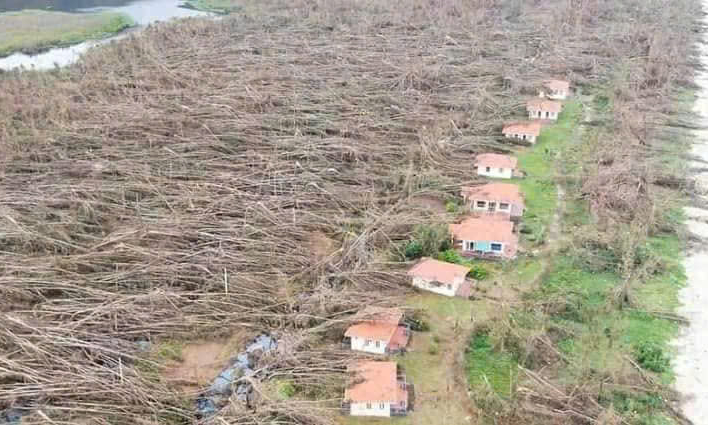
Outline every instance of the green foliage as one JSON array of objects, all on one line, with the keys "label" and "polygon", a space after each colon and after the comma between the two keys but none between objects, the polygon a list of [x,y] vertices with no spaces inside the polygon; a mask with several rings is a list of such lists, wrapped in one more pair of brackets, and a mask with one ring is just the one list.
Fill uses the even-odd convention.
[{"label": "green foliage", "polygon": [[448,213],[457,214],[459,213],[461,208],[459,202],[452,200],[446,202],[445,207],[445,208]]},{"label": "green foliage", "polygon": [[462,265],[471,268],[468,273],[468,277],[478,280],[483,280],[489,278],[490,272],[485,267],[461,256],[455,249],[449,249],[439,253],[437,257],[438,260],[450,263]]},{"label": "green foliage", "polygon": [[417,241],[413,240],[407,243],[404,250],[404,254],[407,260],[411,260],[419,258],[423,256],[423,247],[421,243]]},{"label": "green foliage", "polygon": [[285,380],[280,380],[276,382],[276,390],[278,397],[282,400],[287,400],[292,398],[296,393],[296,389],[292,382]]},{"label": "green foliage", "polygon": [[477,280],[486,280],[489,275],[489,271],[481,265],[475,264],[476,265],[472,265],[472,267],[468,275],[470,277]]},{"label": "green foliage", "polygon": [[644,368],[653,372],[662,373],[668,370],[670,366],[670,360],[661,347],[655,344],[646,342],[641,344],[637,347],[635,356],[638,363]]},{"label": "green foliage", "polygon": [[184,7],[197,10],[219,14],[227,14],[235,12],[241,9],[240,0],[186,0],[183,6]]},{"label": "green foliage", "polygon": [[511,388],[517,376],[517,363],[513,356],[507,353],[496,352],[493,348],[490,336],[483,332],[476,334],[472,339],[468,353],[468,375],[470,383],[474,388],[484,387],[488,381],[492,389],[500,396],[507,397],[511,395]]},{"label": "green foliage", "polygon": [[439,345],[436,343],[431,343],[428,348],[428,353],[431,355],[437,355],[439,352]]}]

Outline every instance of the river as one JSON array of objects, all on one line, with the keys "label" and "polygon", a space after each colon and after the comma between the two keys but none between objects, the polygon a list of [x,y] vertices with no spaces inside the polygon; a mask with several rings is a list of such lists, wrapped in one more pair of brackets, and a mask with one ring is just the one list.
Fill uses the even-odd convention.
[{"label": "river", "polygon": [[[80,12],[104,10],[124,13],[132,17],[140,27],[154,22],[165,21],[175,18],[207,15],[206,13],[181,7],[183,0],[23,0],[0,0],[0,11],[20,10],[29,8],[57,10],[69,12]],[[0,59],[0,69],[9,70],[20,67],[28,69],[46,70],[59,66],[65,66],[78,60],[81,54],[93,46],[123,37],[127,34],[123,33],[113,37],[98,41],[94,40],[88,41],[68,47],[52,49],[40,54],[32,55],[17,53]]]},{"label": "river", "polygon": [[[678,293],[681,305],[679,313],[690,321],[689,325],[683,329],[675,343],[677,354],[673,362],[676,379],[675,387],[683,396],[680,407],[684,415],[696,425],[708,424],[708,338],[708,271],[708,243],[701,242],[692,247],[684,261],[687,278],[687,286]],[[696,82],[699,87],[694,110],[699,119],[698,123],[701,129],[695,130],[692,154],[696,159],[692,162],[691,167],[697,186],[696,205],[685,208],[688,231],[693,235],[708,241],[708,210],[702,205],[707,205],[708,197],[700,193],[708,193],[708,172],[706,168],[708,161],[708,71],[700,70],[696,77]],[[703,66],[708,68],[708,45],[700,44],[699,49]],[[708,34],[703,33],[703,41],[708,43]],[[704,17],[703,25],[708,25],[708,17]],[[704,0],[704,5],[708,8],[708,0]]]}]

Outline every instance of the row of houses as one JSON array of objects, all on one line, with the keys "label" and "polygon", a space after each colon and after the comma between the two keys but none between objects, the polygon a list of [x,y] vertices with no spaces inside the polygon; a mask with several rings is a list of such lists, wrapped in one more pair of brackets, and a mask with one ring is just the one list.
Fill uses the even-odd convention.
[{"label": "row of houses", "polygon": [[[478,186],[462,188],[460,193],[469,215],[459,222],[449,225],[453,248],[465,257],[510,259],[516,257],[519,245],[518,226],[525,209],[524,199],[517,184],[494,182]],[[412,387],[395,361],[362,361],[351,365],[349,371],[354,378],[345,391],[343,405],[346,412],[355,416],[392,416],[405,415],[410,407],[409,398]],[[397,308],[368,307],[356,314],[344,335],[344,345],[351,350],[380,355],[390,355],[405,352],[411,336],[411,329],[406,323],[404,312]],[[446,296],[470,297],[474,282],[468,278],[470,267],[422,257],[408,272],[411,286]],[[530,121],[511,123],[503,128],[504,137],[535,143],[545,122],[557,120],[562,108],[561,101],[569,96],[569,82],[552,80],[545,83],[537,98],[526,103]],[[477,155],[475,166],[478,175],[494,178],[509,179],[523,176],[514,157],[493,153]]]}]

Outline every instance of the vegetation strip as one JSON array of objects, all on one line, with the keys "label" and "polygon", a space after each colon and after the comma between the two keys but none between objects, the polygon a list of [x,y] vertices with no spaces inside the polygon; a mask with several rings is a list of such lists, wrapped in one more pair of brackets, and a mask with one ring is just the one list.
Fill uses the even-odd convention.
[{"label": "vegetation strip", "polygon": [[126,14],[111,12],[87,13],[71,13],[37,10],[24,10],[19,12],[8,12],[0,14],[0,57],[9,55],[15,52],[34,54],[56,47],[63,47],[80,43],[87,40],[106,38],[134,25],[134,21]]}]

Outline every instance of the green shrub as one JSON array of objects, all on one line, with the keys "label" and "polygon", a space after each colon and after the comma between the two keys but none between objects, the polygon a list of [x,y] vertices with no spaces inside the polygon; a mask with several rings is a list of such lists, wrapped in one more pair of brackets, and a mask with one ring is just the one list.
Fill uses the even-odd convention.
[{"label": "green shrub", "polygon": [[478,280],[482,280],[486,279],[489,275],[489,271],[487,269],[480,265],[472,265],[470,272],[469,271],[468,276],[474,279]]},{"label": "green shrub", "polygon": [[280,398],[284,400],[288,400],[294,396],[296,392],[295,386],[289,381],[278,381],[276,385],[277,393]]},{"label": "green shrub", "polygon": [[456,250],[449,249],[439,253],[437,259],[440,261],[448,262],[449,263],[466,265],[467,260],[464,259]]},{"label": "green shrub", "polygon": [[431,355],[437,355],[439,352],[439,347],[437,343],[433,343],[429,346],[428,351],[428,353]]},{"label": "green shrub", "polygon": [[668,357],[664,352],[663,348],[657,345],[649,343],[644,343],[637,348],[636,359],[641,366],[646,369],[654,372],[661,373],[667,371],[670,365],[670,361]]},{"label": "green shrub", "polygon": [[432,341],[437,344],[440,343],[441,340],[439,336],[437,334],[432,336]]},{"label": "green shrub", "polygon": [[448,213],[456,214],[460,212],[460,206],[458,202],[451,200],[446,202],[445,207],[445,208]]},{"label": "green shrub", "polygon": [[425,256],[429,256],[433,257],[437,256],[439,252],[450,248],[450,236],[447,226],[442,224],[437,224],[435,225],[418,225],[414,230],[414,240],[421,244],[424,257]]},{"label": "green shrub", "polygon": [[404,254],[407,260],[411,260],[416,259],[422,257],[423,253],[423,246],[417,241],[414,240],[407,243],[404,250]]}]

